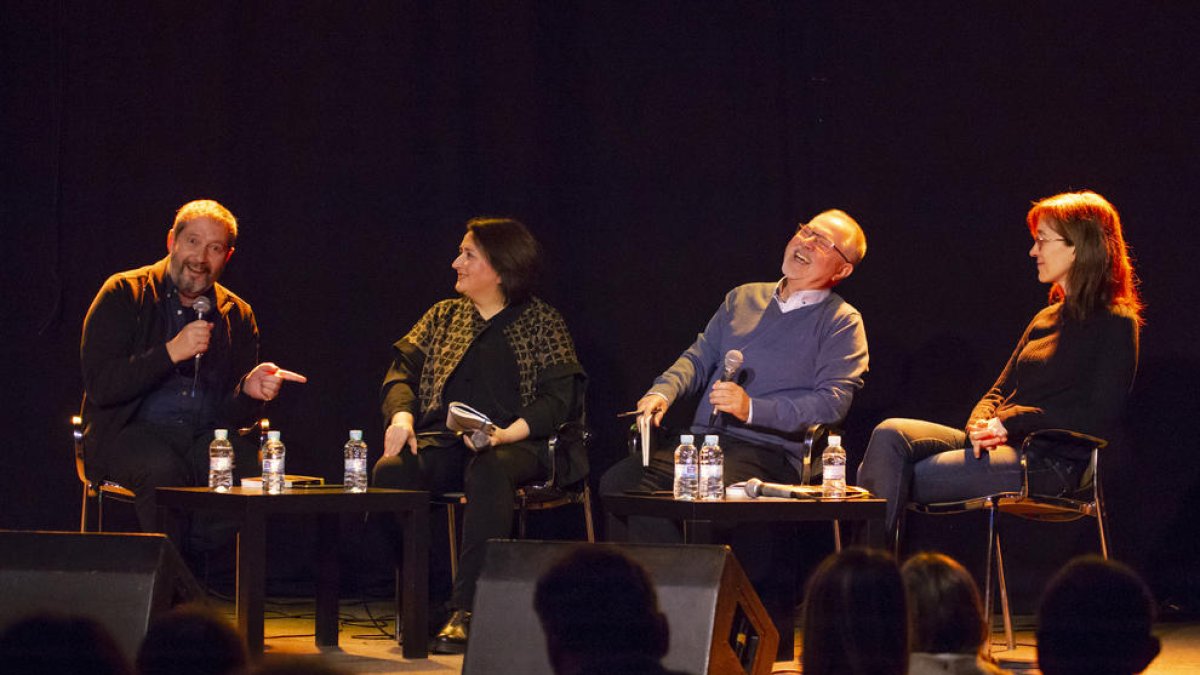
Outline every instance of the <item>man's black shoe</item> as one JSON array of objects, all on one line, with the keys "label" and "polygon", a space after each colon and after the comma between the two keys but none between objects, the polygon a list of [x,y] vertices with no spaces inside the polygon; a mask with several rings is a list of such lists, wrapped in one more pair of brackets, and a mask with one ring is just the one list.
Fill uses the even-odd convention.
[{"label": "man's black shoe", "polygon": [[437,654],[461,654],[465,652],[468,639],[469,626],[471,618],[471,612],[463,610],[454,610],[449,620],[436,637],[434,643],[433,652]]}]

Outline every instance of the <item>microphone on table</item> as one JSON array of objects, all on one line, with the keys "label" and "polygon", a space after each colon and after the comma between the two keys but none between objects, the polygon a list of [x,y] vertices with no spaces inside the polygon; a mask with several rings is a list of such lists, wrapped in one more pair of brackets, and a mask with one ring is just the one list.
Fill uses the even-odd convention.
[{"label": "microphone on table", "polygon": [[[212,304],[207,296],[200,296],[193,302],[192,309],[197,313],[197,320],[203,320],[205,314],[212,310]],[[194,371],[191,395],[194,399],[196,390],[202,354],[199,353],[194,356]]]},{"label": "microphone on table", "polygon": [[760,497],[795,498],[804,498],[807,497],[797,489],[797,486],[791,485],[771,483],[765,482],[757,478],[751,478],[745,482],[745,494],[752,499],[756,499]]},{"label": "microphone on table", "polygon": [[[729,382],[734,381],[744,361],[744,356],[738,349],[731,349],[726,354],[724,360],[722,376],[719,381],[724,382]],[[709,419],[709,427],[715,427],[721,413],[714,408]]]}]

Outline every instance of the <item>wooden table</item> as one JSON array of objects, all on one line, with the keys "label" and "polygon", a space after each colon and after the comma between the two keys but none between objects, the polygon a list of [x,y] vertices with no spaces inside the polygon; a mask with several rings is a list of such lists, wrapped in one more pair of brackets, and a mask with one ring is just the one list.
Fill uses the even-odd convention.
[{"label": "wooden table", "polygon": [[630,516],[659,517],[683,521],[685,543],[713,544],[713,523],[747,522],[862,521],[869,524],[883,523],[886,516],[886,499],[867,497],[838,500],[810,499],[791,499],[762,497],[757,499],[731,498],[718,501],[692,501],[676,500],[668,494],[659,495],[631,494],[609,494],[603,496],[604,507],[610,515],[626,522]]},{"label": "wooden table", "polygon": [[[735,497],[716,501],[692,501],[676,500],[669,494],[605,494],[602,501],[609,516],[627,524],[630,516],[658,517],[682,521],[684,544],[715,544],[714,523],[831,521],[833,527],[835,547],[840,550],[841,540],[839,521],[864,521],[869,528],[877,522],[881,528],[886,518],[886,500],[870,496],[839,500]],[[788,661],[794,657],[794,635],[791,629],[795,622],[794,609],[799,599],[793,596],[781,599],[790,607],[784,616],[773,616],[780,634],[777,658]],[[865,541],[874,541],[869,530]]]},{"label": "wooden table", "polygon": [[266,520],[271,514],[312,514],[316,516],[317,534],[316,645],[336,646],[338,642],[340,515],[344,513],[393,512],[398,515],[403,531],[404,548],[402,564],[397,565],[397,640],[402,643],[403,657],[410,658],[427,658],[428,588],[428,492],[372,488],[362,493],[351,493],[337,487],[307,489],[289,488],[281,494],[269,495],[256,488],[235,487],[224,493],[215,492],[206,487],[186,488],[157,488],[156,497],[160,511],[213,511],[231,514],[241,520],[237,544],[237,580],[236,603],[237,623],[251,653],[257,655],[263,651],[266,559]]}]

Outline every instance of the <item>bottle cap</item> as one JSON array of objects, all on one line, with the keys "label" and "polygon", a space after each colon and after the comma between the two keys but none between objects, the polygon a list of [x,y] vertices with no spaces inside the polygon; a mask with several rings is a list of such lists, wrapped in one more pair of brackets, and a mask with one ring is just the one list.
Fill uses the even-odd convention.
[{"label": "bottle cap", "polygon": [[280,441],[281,437],[281,432],[276,430],[268,431],[268,441]]},{"label": "bottle cap", "polygon": [[684,434],[680,436],[680,445],[692,445],[694,442],[694,436],[690,434]]},{"label": "bottle cap", "polygon": [[704,444],[708,446],[717,446],[719,439],[718,435],[713,434],[711,435],[705,435],[704,440]]},{"label": "bottle cap", "polygon": [[228,429],[214,429],[214,440],[228,440]]},{"label": "bottle cap", "polygon": [[833,446],[841,446],[841,438],[840,434],[830,434],[827,441],[828,445]]},{"label": "bottle cap", "polygon": [[363,434],[362,430],[354,429],[356,430],[350,430],[349,435],[350,440],[357,441],[361,441]]}]

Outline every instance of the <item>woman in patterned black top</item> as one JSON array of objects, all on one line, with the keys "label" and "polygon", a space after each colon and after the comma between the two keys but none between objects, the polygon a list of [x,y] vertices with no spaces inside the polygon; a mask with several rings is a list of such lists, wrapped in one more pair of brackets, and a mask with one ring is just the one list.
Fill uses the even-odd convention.
[{"label": "woman in patterned black top", "polygon": [[[899,515],[911,498],[924,503],[951,501],[1019,488],[1021,476],[1019,450],[1026,435],[1040,429],[1063,428],[1109,439],[1115,430],[1136,369],[1141,307],[1118,213],[1110,203],[1092,191],[1058,194],[1035,203],[1026,218],[1034,243],[1028,254],[1036,260],[1039,281],[1050,284],[1050,304],[1032,319],[995,384],[976,405],[964,430],[918,420],[888,419],[874,430],[859,471],[859,484],[888,500],[888,531],[894,534]],[[1072,448],[1050,447],[1029,456],[1030,489],[1040,494],[1063,494],[1077,487],[1088,458]]]},{"label": "woman in patterned black top", "polygon": [[[461,491],[466,494],[461,561],[448,604],[452,616],[437,638],[435,652],[458,653],[465,645],[476,582],[483,563],[484,544],[488,539],[510,537],[515,486],[546,475],[549,466],[545,440],[564,422],[578,415],[585,377],[564,322],[558,312],[530,292],[539,263],[539,245],[522,223],[509,219],[478,218],[470,220],[453,266],[457,274],[455,289],[461,297],[437,302],[393,349],[393,360],[382,386],[382,409],[386,426],[384,454],[374,469],[375,486],[427,490],[434,494]],[[447,405],[460,401],[487,415],[497,425],[485,447],[473,448],[469,438],[451,431],[446,427]],[[446,565],[433,565],[432,577],[446,577]],[[444,592],[443,585],[433,584],[433,596]]]}]

